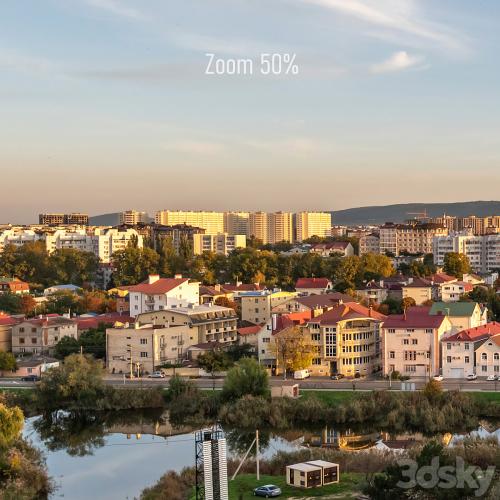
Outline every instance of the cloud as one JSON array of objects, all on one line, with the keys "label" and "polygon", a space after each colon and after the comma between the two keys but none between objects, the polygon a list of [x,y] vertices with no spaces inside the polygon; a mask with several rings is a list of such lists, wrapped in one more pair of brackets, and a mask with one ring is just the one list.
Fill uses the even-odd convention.
[{"label": "cloud", "polygon": [[224,144],[220,143],[204,141],[181,141],[165,144],[163,145],[163,149],[169,151],[177,153],[187,154],[202,155],[215,155],[223,152],[225,148]]},{"label": "cloud", "polygon": [[120,17],[125,17],[130,19],[141,20],[148,18],[144,13],[135,8],[125,5],[123,1],[119,0],[84,0],[86,4],[96,8],[104,10],[110,13]]},{"label": "cloud", "polygon": [[459,35],[447,26],[431,22],[422,18],[415,0],[297,0],[303,3],[323,7],[357,19],[366,23],[373,27],[386,29],[390,33],[378,32],[373,32],[369,34],[383,38],[393,37],[397,34],[404,35],[404,39],[400,36],[399,42],[405,42],[409,45],[414,45],[424,41],[447,52],[464,55],[470,51],[465,37]]},{"label": "cloud", "polygon": [[371,66],[371,72],[376,74],[402,71],[411,68],[424,68],[424,58],[421,56],[414,56],[410,55],[405,51],[398,51],[390,56],[388,59],[382,62]]}]

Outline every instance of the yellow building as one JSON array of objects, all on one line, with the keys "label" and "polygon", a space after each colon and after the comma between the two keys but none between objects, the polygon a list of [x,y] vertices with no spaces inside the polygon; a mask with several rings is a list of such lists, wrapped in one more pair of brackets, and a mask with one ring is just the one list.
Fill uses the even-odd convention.
[{"label": "yellow building", "polygon": [[246,235],[230,235],[226,233],[225,233],[215,235],[209,234],[193,234],[193,253],[196,255],[201,255],[204,251],[213,252],[219,254],[227,255],[237,248],[246,248]]},{"label": "yellow building", "polygon": [[298,296],[297,292],[289,292],[278,290],[274,291],[263,290],[259,291],[253,291],[240,294],[239,298],[241,305],[241,317],[242,321],[247,321],[256,324],[266,323],[270,319],[273,308],[290,300]]},{"label": "yellow building", "polygon": [[155,216],[155,223],[167,226],[171,226],[179,224],[184,224],[205,229],[207,234],[213,234],[224,233],[224,212],[202,211],[177,211],[163,210],[157,212]]},{"label": "yellow building", "polygon": [[263,244],[269,243],[268,228],[268,213],[259,211],[250,213],[249,222],[249,226],[250,236],[253,236],[259,240],[261,240]]},{"label": "yellow building", "polygon": [[244,235],[248,237],[250,236],[250,212],[224,212],[224,232],[230,235]]},{"label": "yellow building", "polygon": [[284,241],[289,242],[293,242],[293,214],[289,212],[275,212],[268,214],[268,239],[269,243],[274,244]]},{"label": "yellow building", "polygon": [[301,242],[313,236],[326,237],[330,236],[332,224],[331,221],[331,213],[327,212],[300,212],[295,214],[295,219],[296,241]]}]

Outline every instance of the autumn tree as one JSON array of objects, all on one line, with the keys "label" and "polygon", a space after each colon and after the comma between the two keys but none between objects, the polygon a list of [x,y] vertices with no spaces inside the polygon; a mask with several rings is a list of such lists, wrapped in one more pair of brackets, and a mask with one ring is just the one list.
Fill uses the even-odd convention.
[{"label": "autumn tree", "polygon": [[5,371],[11,371],[15,370],[17,366],[15,357],[12,353],[8,352],[0,351],[0,373],[4,372]]},{"label": "autumn tree", "polygon": [[410,297],[406,297],[402,299],[401,303],[401,307],[403,311],[404,311],[410,307],[412,307],[416,306],[416,302],[414,298]]},{"label": "autumn tree", "polygon": [[145,280],[149,274],[154,274],[158,272],[160,258],[157,252],[149,248],[139,248],[132,246],[128,246],[127,248],[114,252],[111,259],[114,270],[113,275],[115,286],[135,284]]},{"label": "autumn tree", "polygon": [[444,267],[443,265],[444,272],[459,279],[463,279],[463,274],[471,272],[471,266],[468,257],[464,254],[459,253],[455,252],[450,252],[445,254],[444,261]]},{"label": "autumn tree", "polygon": [[295,326],[286,328],[282,330],[274,335],[274,345],[272,346],[277,362],[277,366],[283,368],[283,378],[286,379],[287,371],[295,371],[307,368],[312,364],[312,360],[314,356],[314,347],[308,340],[302,330]]}]

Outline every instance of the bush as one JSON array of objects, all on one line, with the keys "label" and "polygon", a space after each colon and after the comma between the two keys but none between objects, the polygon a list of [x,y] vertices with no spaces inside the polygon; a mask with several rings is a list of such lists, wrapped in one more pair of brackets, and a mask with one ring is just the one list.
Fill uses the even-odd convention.
[{"label": "bush", "polygon": [[258,361],[252,358],[243,358],[232,368],[228,372],[224,384],[222,393],[225,400],[229,401],[238,399],[246,395],[269,397],[270,393],[268,375],[265,369],[259,365]]}]

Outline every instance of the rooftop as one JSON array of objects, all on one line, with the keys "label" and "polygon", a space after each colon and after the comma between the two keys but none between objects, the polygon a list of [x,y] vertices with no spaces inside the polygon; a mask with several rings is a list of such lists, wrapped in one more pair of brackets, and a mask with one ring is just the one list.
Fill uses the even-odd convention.
[{"label": "rooftop", "polygon": [[165,294],[183,284],[189,281],[188,278],[159,278],[155,281],[147,280],[137,285],[129,287],[129,292],[134,292],[148,294]]},{"label": "rooftop", "polygon": [[404,314],[389,315],[384,322],[384,328],[433,328],[431,329],[439,328],[442,324],[446,317],[443,315],[431,315],[429,307],[414,306],[416,307],[409,307]]},{"label": "rooftop", "polygon": [[496,322],[492,322],[480,326],[464,330],[453,335],[445,338],[444,337],[443,341],[458,341],[473,342],[481,340],[487,338],[492,335],[496,335],[500,334],[500,323]]},{"label": "rooftop", "polygon": [[458,302],[434,302],[431,307],[429,314],[432,315],[444,315],[446,314],[453,317],[470,317],[473,313],[478,304],[475,302],[462,301]]},{"label": "rooftop", "polygon": [[297,289],[301,288],[308,289],[324,289],[331,285],[331,281],[327,278],[316,278],[299,278],[296,283],[295,288]]},{"label": "rooftop", "polygon": [[341,321],[352,319],[360,319],[369,318],[382,321],[387,317],[371,308],[368,308],[355,302],[348,302],[346,303],[339,304],[332,309],[310,320],[310,323],[319,323],[322,325],[334,325]]}]

